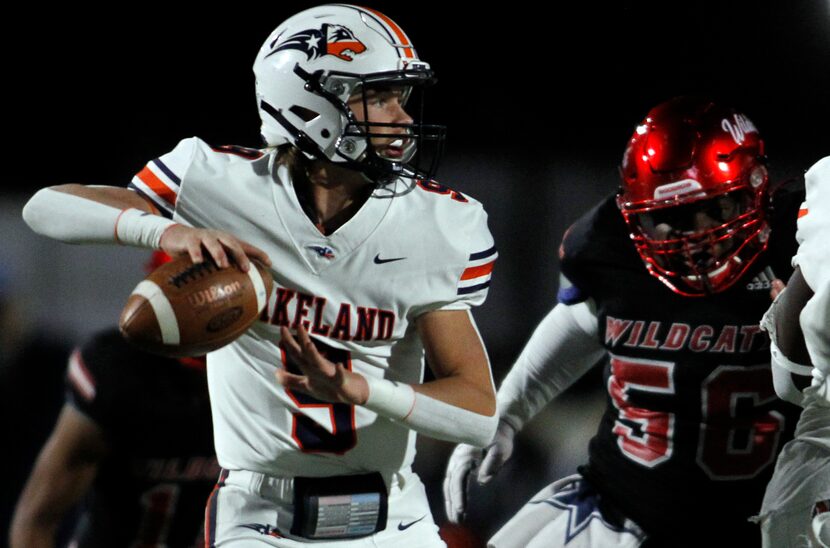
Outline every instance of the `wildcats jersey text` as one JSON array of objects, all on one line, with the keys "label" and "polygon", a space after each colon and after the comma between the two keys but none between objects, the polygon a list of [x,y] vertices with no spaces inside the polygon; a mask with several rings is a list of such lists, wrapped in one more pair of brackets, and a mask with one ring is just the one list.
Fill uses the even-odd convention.
[{"label": "wildcats jersey text", "polygon": [[332,234],[323,235],[302,209],[288,170],[277,161],[277,152],[225,147],[213,149],[197,138],[184,139],[174,150],[151,162],[132,180],[131,188],[150,199],[159,210],[185,225],[222,229],[266,251],[272,259],[275,288],[259,320],[242,338],[208,356],[208,371],[218,460],[224,468],[249,470],[275,476],[331,476],[379,470],[385,477],[412,464],[415,433],[362,407],[322,402],[279,386],[273,374],[278,367],[295,368],[280,347],[279,328],[305,326],[321,353],[363,375],[408,383],[421,383],[425,356],[415,323],[420,314],[438,310],[465,310],[484,302],[497,254],[481,203],[434,182],[412,182],[402,179],[376,189],[359,211]]}]

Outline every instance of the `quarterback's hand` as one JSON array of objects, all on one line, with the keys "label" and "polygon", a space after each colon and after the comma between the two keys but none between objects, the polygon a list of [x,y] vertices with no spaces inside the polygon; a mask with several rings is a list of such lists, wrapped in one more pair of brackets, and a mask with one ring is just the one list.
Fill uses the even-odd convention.
[{"label": "quarterback's hand", "polygon": [[278,382],[287,389],[300,392],[327,402],[361,405],[368,399],[369,391],[368,384],[363,376],[348,370],[342,363],[335,363],[329,360],[320,353],[301,324],[297,329],[297,338],[293,336],[286,326],[281,328],[282,346],[288,354],[288,359],[300,369],[301,374],[293,374],[282,368],[278,368],[275,373]]},{"label": "quarterback's hand", "polygon": [[464,515],[466,511],[467,488],[470,474],[478,466],[477,481],[482,485],[488,483],[513,453],[513,442],[516,432],[514,428],[504,421],[500,421],[496,434],[490,445],[484,449],[477,448],[466,444],[461,444],[456,447],[449,460],[443,486],[446,513],[449,520],[456,523],[464,519]]},{"label": "quarterback's hand", "polygon": [[175,224],[166,229],[162,235],[159,243],[162,250],[171,256],[189,255],[193,263],[201,263],[204,259],[204,250],[206,250],[221,269],[230,266],[229,253],[233,260],[246,273],[250,267],[249,257],[257,260],[266,266],[272,265],[270,259],[264,251],[225,232],[219,230],[189,227],[181,224]]}]

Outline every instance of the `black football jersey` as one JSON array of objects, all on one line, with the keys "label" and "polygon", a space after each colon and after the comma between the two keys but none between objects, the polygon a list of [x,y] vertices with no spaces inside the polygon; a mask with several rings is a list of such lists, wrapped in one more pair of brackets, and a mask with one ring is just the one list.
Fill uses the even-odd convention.
[{"label": "black football jersey", "polygon": [[792,435],[800,410],[776,397],[772,382],[768,340],[757,324],[770,304],[770,283],[775,277],[786,281],[791,273],[790,260],[796,249],[795,220],[800,197],[780,196],[770,220],[772,231],[768,248],[737,283],[724,292],[704,297],[684,297],[675,293],[646,271],[612,195],[586,214],[567,232],[562,248],[562,273],[574,286],[560,292],[560,300],[571,304],[591,297],[596,304],[599,323],[598,337],[609,353],[604,378],[608,396],[607,408],[589,448],[589,464],[581,470],[606,500],[642,526],[652,538],[652,546],[702,545],[696,539],[706,539],[707,546],[727,545],[730,539],[740,539],[740,546],[754,546],[760,532],[746,519],[757,513],[778,452]]},{"label": "black football jersey", "polygon": [[71,403],[100,426],[111,450],[101,465],[83,515],[75,534],[78,548],[157,547],[190,547],[203,545],[204,507],[220,471],[214,454],[210,408],[204,366],[195,360],[191,363],[144,353],[127,344],[116,330],[98,334],[73,355],[68,372],[68,398]]}]

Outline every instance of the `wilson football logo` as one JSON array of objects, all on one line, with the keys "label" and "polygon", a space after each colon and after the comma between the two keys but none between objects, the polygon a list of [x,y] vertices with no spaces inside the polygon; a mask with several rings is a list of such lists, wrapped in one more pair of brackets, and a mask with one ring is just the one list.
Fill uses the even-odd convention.
[{"label": "wilson football logo", "polygon": [[280,51],[292,49],[304,52],[307,56],[307,60],[317,59],[326,55],[332,55],[344,61],[351,62],[355,56],[366,51],[366,47],[354,34],[351,30],[344,26],[324,23],[320,29],[310,29],[299,32],[285,39],[269,56]]}]

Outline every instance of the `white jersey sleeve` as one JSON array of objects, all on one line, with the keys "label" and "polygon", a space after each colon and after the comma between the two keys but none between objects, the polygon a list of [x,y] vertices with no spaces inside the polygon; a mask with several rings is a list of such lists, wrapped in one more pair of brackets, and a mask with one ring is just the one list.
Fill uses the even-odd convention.
[{"label": "white jersey sleeve", "polygon": [[487,226],[487,215],[483,208],[479,208],[478,213],[471,222],[469,229],[469,242],[467,246],[469,253],[467,260],[457,282],[457,299],[442,308],[444,309],[466,309],[483,304],[488,293],[493,269],[498,255],[493,238]]},{"label": "white jersey sleeve", "polygon": [[408,200],[400,202],[418,213],[414,215],[407,213],[418,224],[420,232],[418,246],[422,247],[429,264],[427,268],[433,275],[429,300],[422,302],[412,310],[414,317],[433,310],[466,310],[480,305],[486,300],[495,263],[498,256],[494,241],[487,224],[487,215],[480,202],[433,181],[429,183],[416,181],[408,192]]},{"label": "white jersey sleeve", "polygon": [[500,418],[508,423],[518,431],[546,405],[588,371],[606,352],[597,340],[598,320],[588,301],[584,301],[573,305],[557,304],[540,323],[496,394]]},{"label": "white jersey sleeve", "polygon": [[173,150],[147,163],[144,168],[135,175],[128,187],[136,192],[155,205],[161,214],[168,218],[172,218],[181,185],[193,160],[195,154],[200,145],[205,146],[203,142],[195,136],[181,140]]}]

